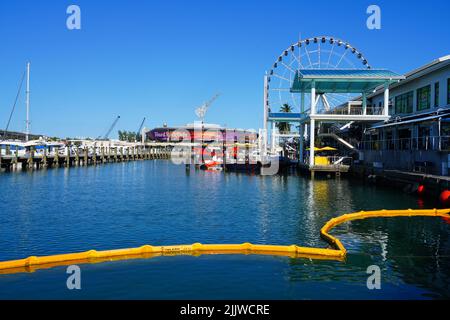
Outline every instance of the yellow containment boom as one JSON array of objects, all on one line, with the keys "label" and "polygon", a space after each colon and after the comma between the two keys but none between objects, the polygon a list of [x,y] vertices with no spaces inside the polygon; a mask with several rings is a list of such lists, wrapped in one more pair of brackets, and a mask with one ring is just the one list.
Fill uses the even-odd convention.
[{"label": "yellow containment boom", "polygon": [[329,243],[332,248],[324,248],[302,247],[295,245],[263,245],[247,243],[239,244],[207,244],[195,243],[191,245],[159,246],[146,245],[136,248],[101,251],[92,250],[84,252],[37,257],[33,256],[24,259],[0,262],[0,274],[6,274],[24,272],[33,272],[38,269],[45,269],[65,265],[89,263],[97,263],[107,261],[150,258],[158,256],[183,255],[224,254],[252,254],[286,256],[294,258],[305,258],[344,261],[347,252],[340,240],[329,234],[330,230],[344,222],[369,218],[402,217],[412,217],[419,216],[438,217],[450,219],[450,209],[415,210],[409,209],[407,210],[390,210],[364,211],[343,215],[330,220],[320,229],[321,237]]}]

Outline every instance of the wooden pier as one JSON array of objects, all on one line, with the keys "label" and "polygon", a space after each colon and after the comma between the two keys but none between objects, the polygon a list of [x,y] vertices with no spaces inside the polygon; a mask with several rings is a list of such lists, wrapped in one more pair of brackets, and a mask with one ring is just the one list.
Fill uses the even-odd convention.
[{"label": "wooden pier", "polygon": [[139,145],[135,146],[125,146],[117,147],[105,146],[94,148],[85,147],[72,149],[66,146],[66,152],[57,151],[51,151],[49,147],[37,152],[34,147],[30,147],[29,151],[24,155],[19,155],[19,149],[11,150],[7,147],[4,155],[0,154],[0,169],[5,171],[26,170],[34,170],[48,168],[83,166],[97,165],[109,163],[124,162],[141,160],[170,159],[172,147],[167,146]]}]

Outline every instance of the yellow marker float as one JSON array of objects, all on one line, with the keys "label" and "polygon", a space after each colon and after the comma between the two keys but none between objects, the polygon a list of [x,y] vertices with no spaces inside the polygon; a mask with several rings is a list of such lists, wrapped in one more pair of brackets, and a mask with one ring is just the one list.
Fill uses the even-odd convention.
[{"label": "yellow marker float", "polygon": [[345,222],[370,218],[402,217],[410,217],[423,216],[450,219],[450,209],[415,210],[409,209],[407,210],[390,210],[364,211],[343,215],[329,220],[322,228],[320,232],[323,239],[329,243],[332,248],[301,247],[296,245],[263,245],[247,243],[239,244],[207,244],[195,243],[190,245],[156,246],[145,245],[137,248],[133,248],[101,251],[92,250],[84,252],[37,257],[33,256],[23,259],[0,262],[0,274],[7,274],[25,272],[33,272],[38,269],[46,269],[58,266],[77,264],[134,259],[146,259],[158,256],[189,255],[220,254],[249,254],[283,256],[295,258],[303,258],[329,260],[344,261],[347,252],[340,240],[328,233],[333,228]]}]

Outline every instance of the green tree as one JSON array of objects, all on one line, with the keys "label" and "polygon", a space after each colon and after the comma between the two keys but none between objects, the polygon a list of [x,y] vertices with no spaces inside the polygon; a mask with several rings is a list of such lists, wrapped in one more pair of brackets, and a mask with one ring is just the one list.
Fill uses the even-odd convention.
[{"label": "green tree", "polygon": [[[281,134],[282,133],[289,133],[291,130],[291,125],[287,122],[280,122],[276,124],[277,127]],[[289,104],[285,103],[280,109],[280,112],[285,113],[292,113],[293,109]]]}]

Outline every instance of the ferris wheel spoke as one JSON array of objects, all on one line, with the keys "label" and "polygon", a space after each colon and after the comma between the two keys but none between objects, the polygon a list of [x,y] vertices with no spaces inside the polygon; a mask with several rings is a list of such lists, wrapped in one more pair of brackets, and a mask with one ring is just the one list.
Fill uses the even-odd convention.
[{"label": "ferris wheel spoke", "polygon": [[298,62],[300,67],[303,69],[304,69],[304,68],[301,62],[301,47],[300,45],[299,50],[298,59],[295,55],[294,53],[294,56]]},{"label": "ferris wheel spoke", "polygon": [[287,65],[283,62],[280,63],[285,67],[285,68],[289,70],[293,73],[295,73],[295,72],[291,67]]},{"label": "ferris wheel spoke", "polygon": [[329,95],[326,97],[330,100],[331,100],[335,101],[332,103],[334,103],[333,108],[330,109],[332,110],[336,107],[343,104],[345,102],[343,102],[339,100],[335,97],[333,95]]},{"label": "ferris wheel spoke", "polygon": [[321,68],[321,49],[320,40],[318,43],[318,64],[320,70]]},{"label": "ferris wheel spoke", "polygon": [[298,62],[300,68],[303,69],[304,69],[304,68],[300,60],[300,54],[299,52],[299,57],[297,57],[294,53],[293,55],[294,59]]},{"label": "ferris wheel spoke", "polygon": [[285,91],[290,92],[290,88],[273,88],[269,89],[269,91]]},{"label": "ferris wheel spoke", "polygon": [[339,61],[335,67],[336,70],[344,58],[348,51],[347,49],[341,57]]},{"label": "ferris wheel spoke", "polygon": [[328,59],[327,65],[330,66],[331,59],[334,49],[335,45],[334,41],[331,49],[330,52]]},{"label": "ferris wheel spoke", "polygon": [[279,79],[286,81],[290,83],[292,81],[282,76],[275,73],[273,73],[272,77],[273,76]]},{"label": "ferris wheel spoke", "polygon": [[305,47],[305,51],[310,65],[312,65],[312,64],[309,52],[306,46]]}]

